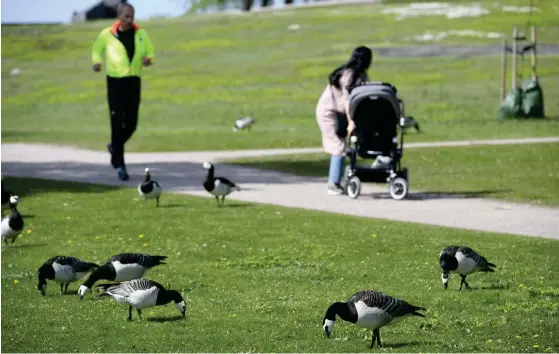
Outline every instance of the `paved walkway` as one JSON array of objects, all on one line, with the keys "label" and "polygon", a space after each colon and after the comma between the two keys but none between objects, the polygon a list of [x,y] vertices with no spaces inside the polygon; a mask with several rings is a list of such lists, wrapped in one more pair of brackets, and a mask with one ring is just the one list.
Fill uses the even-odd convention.
[{"label": "paved walkway", "polygon": [[[362,196],[356,200],[343,196],[328,196],[325,192],[325,178],[303,177],[271,171],[266,171],[224,164],[216,164],[216,173],[230,178],[242,187],[243,191],[234,193],[227,199],[287,206],[360,216],[477,230],[559,239],[559,209],[512,203],[481,198],[482,194],[417,193],[413,191],[413,177],[411,181],[411,192],[409,200],[395,201],[388,196],[387,185],[364,184]],[[109,164],[109,153],[61,146],[34,144],[2,144],[2,176],[32,177],[130,187],[135,188],[143,177],[143,169],[148,165],[166,192],[212,197],[201,188],[206,171],[200,166],[202,161],[217,161],[230,158],[285,154],[318,152],[320,149],[293,149],[207,152],[139,153],[128,153],[126,157],[132,181],[119,182]],[[452,146],[549,142],[559,142],[559,137],[516,139],[481,141],[406,144],[406,148],[416,148],[438,146]]]}]

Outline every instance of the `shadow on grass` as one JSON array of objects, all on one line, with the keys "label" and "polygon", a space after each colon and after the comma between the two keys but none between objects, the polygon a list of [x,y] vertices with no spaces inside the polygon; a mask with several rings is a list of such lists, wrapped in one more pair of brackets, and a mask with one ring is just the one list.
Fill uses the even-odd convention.
[{"label": "shadow on grass", "polygon": [[[48,245],[45,243],[39,243],[27,244],[23,243],[18,244],[17,241],[14,244],[8,247],[21,248],[29,248],[44,247]],[[23,242],[25,242],[24,240]]]},{"label": "shadow on grass", "polygon": [[[476,288],[479,290],[505,290],[510,288],[510,285],[504,284],[491,284],[493,285],[483,286]],[[476,290],[477,289],[475,288],[471,288],[474,290]]]},{"label": "shadow on grass", "polygon": [[161,203],[159,207],[160,208],[180,208],[187,207],[187,204],[165,204]]},{"label": "shadow on grass", "polygon": [[427,345],[433,345],[437,343],[433,342],[425,342],[415,341],[411,341],[409,342],[391,343],[385,344],[383,341],[383,348],[393,348],[393,349],[406,347],[410,346]]},{"label": "shadow on grass", "polygon": [[252,206],[252,204],[246,203],[247,204],[235,203],[227,204],[227,202],[224,203],[226,204],[218,206],[221,208],[239,208],[248,207]]},{"label": "shadow on grass", "polygon": [[[21,206],[25,205],[25,197],[45,193],[59,192],[66,193],[100,193],[115,190],[119,187],[113,186],[108,186],[85,183],[69,183],[45,179],[39,179],[19,177],[9,177],[7,176],[3,178],[2,183],[6,189],[17,195],[21,198],[20,202]],[[23,215],[23,217],[31,218],[34,215]],[[2,166],[3,170],[5,165],[3,162]]]},{"label": "shadow on grass", "polygon": [[147,321],[154,322],[164,323],[167,322],[174,322],[184,320],[187,318],[181,315],[176,315],[178,316],[166,317],[162,317],[162,316],[146,318]]}]

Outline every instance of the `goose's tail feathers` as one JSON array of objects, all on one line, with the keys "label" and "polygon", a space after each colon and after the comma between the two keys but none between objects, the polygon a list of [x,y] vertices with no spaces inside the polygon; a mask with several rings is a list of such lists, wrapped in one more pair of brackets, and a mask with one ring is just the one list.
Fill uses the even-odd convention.
[{"label": "goose's tail feathers", "polygon": [[426,311],[426,308],[422,307],[414,306],[415,308],[413,312],[412,311],[412,315],[418,316],[421,317],[425,317],[424,315],[416,311]]},{"label": "goose's tail feathers", "polygon": [[494,272],[494,269],[490,268],[492,267],[496,267],[494,268],[498,267],[494,264],[489,262],[487,262],[485,267],[479,271],[486,272]]},{"label": "goose's tail feathers", "polygon": [[155,255],[150,257],[152,262],[152,267],[163,264],[167,264],[166,263],[162,261],[168,258],[167,256]]}]

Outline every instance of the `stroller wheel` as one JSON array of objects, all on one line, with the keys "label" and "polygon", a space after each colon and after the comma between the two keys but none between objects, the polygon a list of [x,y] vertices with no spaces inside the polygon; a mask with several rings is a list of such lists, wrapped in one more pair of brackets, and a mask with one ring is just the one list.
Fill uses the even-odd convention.
[{"label": "stroller wheel", "polygon": [[405,198],[407,196],[408,192],[408,183],[404,178],[398,177],[393,179],[389,182],[389,192],[392,198],[396,200],[400,200]]},{"label": "stroller wheel", "polygon": [[350,177],[351,170],[350,166],[346,166],[340,183],[345,192],[347,184],[347,183]]},{"label": "stroller wheel", "polygon": [[350,177],[346,184],[346,192],[348,196],[354,199],[355,199],[360,195],[361,189],[361,183],[360,179],[356,176],[351,176],[353,177]]}]

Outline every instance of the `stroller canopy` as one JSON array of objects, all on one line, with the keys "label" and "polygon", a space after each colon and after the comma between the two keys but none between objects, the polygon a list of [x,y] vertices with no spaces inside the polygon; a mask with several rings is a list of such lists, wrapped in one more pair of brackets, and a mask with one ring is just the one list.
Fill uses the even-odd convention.
[{"label": "stroller canopy", "polygon": [[366,100],[379,100],[384,99],[391,103],[394,109],[395,117],[393,118],[399,119],[401,115],[400,104],[397,95],[397,91],[395,87],[388,83],[384,82],[368,82],[354,88],[350,94],[349,105],[349,113],[353,119],[359,119],[359,117],[355,117],[355,112],[360,103]]}]

